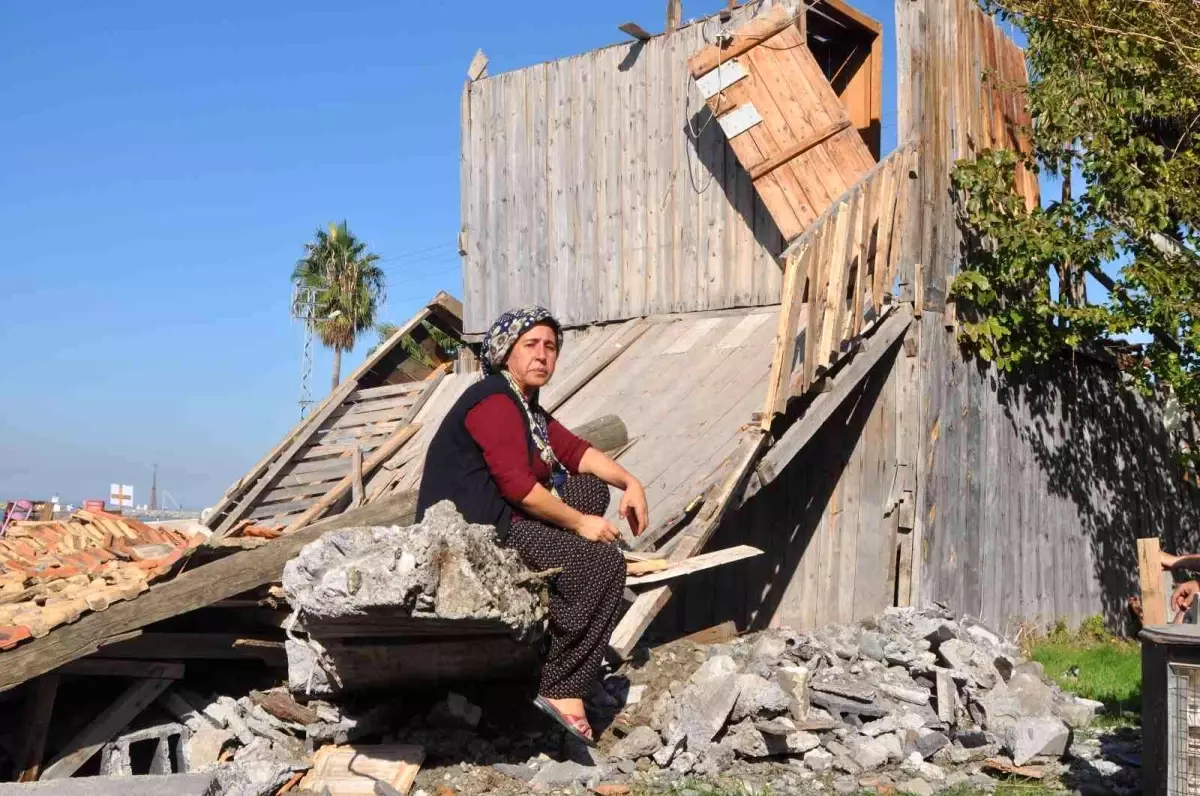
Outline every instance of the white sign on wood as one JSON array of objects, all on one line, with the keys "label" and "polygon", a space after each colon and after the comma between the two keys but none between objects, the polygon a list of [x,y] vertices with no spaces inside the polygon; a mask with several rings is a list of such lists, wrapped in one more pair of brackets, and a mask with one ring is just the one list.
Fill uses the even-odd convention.
[{"label": "white sign on wood", "polygon": [[721,116],[717,120],[728,138],[732,138],[762,122],[762,118],[758,111],[752,103],[747,103]]},{"label": "white sign on wood", "polygon": [[129,485],[111,484],[110,495],[110,503],[115,506],[122,507],[133,507],[133,487]]},{"label": "white sign on wood", "polygon": [[732,60],[721,64],[715,69],[699,78],[696,82],[701,94],[706,101],[740,80],[748,76],[747,70],[736,60]]}]

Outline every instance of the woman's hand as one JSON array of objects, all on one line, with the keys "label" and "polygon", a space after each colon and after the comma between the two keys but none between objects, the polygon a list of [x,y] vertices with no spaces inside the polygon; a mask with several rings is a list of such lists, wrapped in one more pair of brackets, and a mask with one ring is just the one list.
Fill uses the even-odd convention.
[{"label": "woman's hand", "polygon": [[1200,593],[1200,584],[1195,579],[1184,583],[1178,586],[1173,593],[1171,599],[1171,605],[1173,609],[1179,612],[1185,612],[1190,608],[1198,593]]},{"label": "woman's hand", "polygon": [[634,536],[638,536],[647,529],[648,519],[648,512],[647,501],[644,489],[639,481],[633,479],[628,484],[623,494],[619,508],[619,516],[628,523]]},{"label": "woman's hand", "polygon": [[603,543],[611,543],[619,537],[618,529],[602,517],[587,514],[581,516],[573,531],[589,541]]}]

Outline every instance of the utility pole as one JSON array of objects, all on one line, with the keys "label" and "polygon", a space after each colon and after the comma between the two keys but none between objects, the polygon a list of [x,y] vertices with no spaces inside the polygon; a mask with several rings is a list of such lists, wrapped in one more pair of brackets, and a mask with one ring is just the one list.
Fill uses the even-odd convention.
[{"label": "utility pole", "polygon": [[305,418],[313,402],[310,385],[313,366],[313,340],[315,320],[314,316],[317,291],[316,287],[302,287],[294,284],[292,299],[292,319],[302,322],[304,337],[302,346],[300,398],[299,402],[301,419]]}]

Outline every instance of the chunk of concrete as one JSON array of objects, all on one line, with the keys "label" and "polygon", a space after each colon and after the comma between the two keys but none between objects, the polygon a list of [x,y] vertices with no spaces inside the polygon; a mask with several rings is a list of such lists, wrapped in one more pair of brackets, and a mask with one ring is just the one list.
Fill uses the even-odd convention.
[{"label": "chunk of concrete", "polygon": [[174,796],[216,796],[216,772],[187,773],[189,774],[68,778],[34,783],[0,783],[0,796],[160,796],[165,793]]},{"label": "chunk of concrete", "polygon": [[885,765],[889,759],[889,751],[887,747],[876,739],[863,738],[852,739],[848,744],[853,756],[854,761],[860,766],[863,771],[872,771]]},{"label": "chunk of concrete", "polygon": [[790,705],[789,695],[777,684],[758,675],[749,673],[738,676],[739,688],[739,695],[730,717],[731,721],[738,722],[745,718],[757,716],[772,717],[788,712]]},{"label": "chunk of concrete", "polygon": [[1014,765],[1021,766],[1038,756],[1061,758],[1069,746],[1071,734],[1069,728],[1060,720],[1050,717],[1028,717],[1019,719],[1006,731],[1004,745],[1012,757]]},{"label": "chunk of concrete", "polygon": [[662,747],[662,742],[657,732],[646,726],[638,726],[628,735],[614,744],[610,751],[610,758],[636,760],[640,758],[652,756]]},{"label": "chunk of concrete", "polygon": [[932,695],[929,690],[915,685],[907,686],[884,682],[878,685],[879,691],[895,699],[908,703],[921,706],[929,704]]},{"label": "chunk of concrete", "polygon": [[833,761],[833,754],[819,747],[805,753],[803,757],[803,761],[806,766],[815,773],[820,774],[827,772],[832,767]]},{"label": "chunk of concrete", "polygon": [[810,700],[808,687],[809,669],[804,666],[791,666],[778,668],[776,675],[778,683],[789,699],[789,709],[793,718],[797,721],[803,721],[807,719],[810,705]]},{"label": "chunk of concrete", "polygon": [[603,779],[603,771],[597,767],[583,765],[573,761],[552,761],[541,768],[529,783],[534,788],[540,790],[548,790],[569,787],[577,783],[584,784],[590,787]]}]

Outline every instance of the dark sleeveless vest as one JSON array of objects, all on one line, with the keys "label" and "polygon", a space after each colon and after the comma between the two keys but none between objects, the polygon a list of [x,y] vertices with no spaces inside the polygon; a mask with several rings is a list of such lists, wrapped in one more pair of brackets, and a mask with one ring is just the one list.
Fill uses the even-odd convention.
[{"label": "dark sleeveless vest", "polygon": [[[505,538],[511,524],[512,508],[503,497],[487,466],[481,450],[467,429],[465,423],[467,413],[483,400],[498,394],[505,394],[520,408],[519,400],[501,374],[489,376],[467,388],[443,419],[428,448],[418,495],[416,518],[420,522],[428,508],[443,500],[450,500],[468,522],[494,526],[500,539]],[[527,445],[532,462],[536,449],[531,432],[526,428]]]}]

